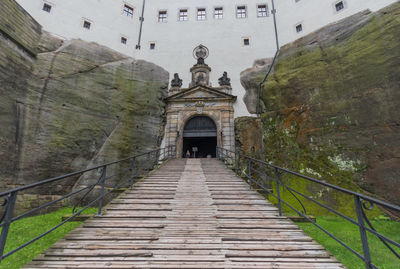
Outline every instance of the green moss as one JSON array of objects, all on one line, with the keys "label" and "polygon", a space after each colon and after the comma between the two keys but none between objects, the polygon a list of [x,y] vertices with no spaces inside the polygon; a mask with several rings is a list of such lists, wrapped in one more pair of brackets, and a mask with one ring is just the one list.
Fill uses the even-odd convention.
[{"label": "green moss", "polygon": [[[284,126],[284,119],[280,117],[263,117],[264,128],[265,154],[265,161],[311,177],[319,179],[344,188],[358,192],[363,191],[354,183],[355,179],[355,173],[362,167],[350,162],[344,163],[347,165],[351,164],[351,169],[346,169],[342,163],[337,163],[337,160],[332,160],[331,156],[338,156],[337,150],[332,147],[321,147],[317,149],[313,149],[309,146],[298,142],[299,126],[294,123],[289,126]],[[284,183],[290,187],[337,210],[346,215],[350,216],[354,216],[354,201],[351,195],[344,194],[327,187],[322,186],[301,178],[286,173],[280,176]],[[332,214],[325,209],[303,198],[301,199],[309,213],[313,215],[327,215]],[[301,211],[301,206],[295,197],[286,188],[281,188],[280,190],[285,200],[297,209]],[[378,209],[370,214],[374,216],[381,214]],[[290,207],[284,206],[284,211],[291,212]],[[272,202],[277,203],[276,199],[271,196]],[[274,189],[276,194],[276,186],[272,184]]]},{"label": "green moss", "polygon": [[314,103],[340,97],[358,90],[368,88],[381,87],[383,83],[390,81],[394,77],[400,76],[398,65],[399,48],[400,38],[400,24],[396,16],[400,15],[400,9],[398,4],[393,7],[388,14],[375,15],[368,24],[357,31],[346,40],[326,47],[319,46],[311,49],[299,48],[292,54],[288,55],[283,52],[279,58],[275,68],[275,73],[271,76],[262,93],[262,97],[269,110],[282,108],[282,104],[288,105],[294,99],[296,95],[300,95],[299,99],[304,98],[315,98]]},{"label": "green moss", "polygon": [[[262,92],[262,99],[266,106],[266,110],[262,117],[264,127],[265,157],[266,161],[317,178],[322,178],[328,182],[360,193],[367,166],[367,155],[380,145],[373,144],[366,138],[374,135],[371,126],[393,121],[393,113],[398,105],[396,96],[397,88],[389,86],[400,84],[400,69],[398,68],[400,56],[400,4],[396,3],[385,11],[371,15],[369,21],[348,37],[325,44],[290,46],[282,50],[275,67],[274,74],[270,76]],[[287,175],[283,175],[284,180],[289,185],[349,215],[353,214],[353,197],[322,187],[318,187],[303,180]],[[316,215],[325,215],[327,211],[314,204],[305,202],[310,213]],[[293,204],[299,204],[289,192],[282,190],[285,197]],[[371,214],[375,216],[382,213],[377,210]]]},{"label": "green moss", "polygon": [[117,150],[119,158],[124,158],[132,155],[138,145],[143,145],[143,140],[145,140],[152,135],[148,133],[143,137],[139,137],[141,133],[146,131],[143,126],[143,122],[146,122],[147,117],[155,117],[161,115],[160,106],[161,99],[162,99],[159,82],[151,81],[139,81],[132,78],[126,73],[130,71],[125,68],[118,68],[115,73],[114,86],[118,91],[119,94],[114,97],[113,103],[118,104],[117,110],[121,116],[120,117],[120,127],[118,131],[117,138],[112,141],[113,148]]}]

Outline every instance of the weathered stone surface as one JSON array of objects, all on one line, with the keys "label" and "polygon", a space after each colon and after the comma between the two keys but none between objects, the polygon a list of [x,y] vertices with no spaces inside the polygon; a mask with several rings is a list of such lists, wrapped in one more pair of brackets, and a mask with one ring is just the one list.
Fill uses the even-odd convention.
[{"label": "weathered stone surface", "polygon": [[58,38],[53,36],[51,33],[44,31],[42,31],[42,36],[41,34],[40,39],[36,49],[39,53],[49,52],[56,51],[64,42],[64,41]]},{"label": "weathered stone surface", "polygon": [[259,118],[251,117],[240,117],[235,119],[235,141],[236,149],[240,149],[243,154],[248,155],[262,157],[264,149],[263,140],[263,128],[261,120]]},{"label": "weathered stone surface", "polygon": [[25,89],[28,87],[28,81],[31,73],[32,63],[34,59],[18,46],[6,37],[0,34],[0,92],[1,96],[0,101],[0,159],[1,167],[0,165],[1,184],[7,184],[6,182],[15,183],[16,174],[19,156],[22,145],[23,121],[25,110],[24,101],[27,93]]},{"label": "weathered stone surface", "polygon": [[[365,190],[382,198],[400,204],[400,161],[400,20],[400,4],[398,2],[376,13],[364,12],[324,28],[282,48],[274,72],[263,89],[262,97],[266,107],[263,119],[266,141],[267,158],[287,167],[304,171],[310,169],[311,174],[322,176],[333,183],[351,184],[355,182]],[[341,177],[348,179],[336,180]]]},{"label": "weathered stone surface", "polygon": [[2,0],[0,3],[0,33],[10,39],[17,46],[21,49],[28,53],[32,55],[36,55],[37,51],[37,46],[40,39],[41,33],[41,28],[40,24],[33,19],[26,11],[17,4],[15,0]]},{"label": "weathered stone surface", "polygon": [[[253,114],[257,114],[258,96],[259,86],[264,78],[266,73],[272,62],[271,58],[266,59],[261,59],[254,62],[253,67],[245,70],[241,72],[241,76],[240,80],[242,85],[246,91],[245,95],[243,99],[249,113]],[[264,110],[264,104],[260,101],[260,111]]]},{"label": "weathered stone surface", "polygon": [[164,106],[163,99],[166,95],[165,87],[167,83],[168,75],[164,70],[149,63],[128,58],[96,44],[90,44],[76,39],[66,43],[55,52],[39,54],[34,70],[35,77],[40,78],[31,83],[32,90],[28,99],[31,105],[26,112],[36,120],[25,120],[26,132],[23,151],[23,160],[20,167],[21,171],[20,177],[25,178],[34,171],[36,178],[44,178],[93,165],[125,157],[133,153],[155,148],[159,145],[162,134]]},{"label": "weathered stone surface", "polygon": [[[97,44],[74,40],[64,42],[44,32],[35,39],[35,46],[28,49],[38,52],[36,56],[30,53],[16,41],[3,34],[0,35],[0,120],[0,184],[0,190],[27,184],[51,177],[86,168],[93,165],[121,158],[158,147],[163,134],[164,118],[164,99],[167,95],[168,73],[163,69],[151,63],[130,58]],[[32,195],[43,195],[43,201],[52,195],[57,195],[69,192],[74,185],[85,184],[91,180],[73,178],[60,182],[56,186],[34,189]],[[18,31],[28,31],[22,37],[32,35],[32,25],[25,25],[26,29],[19,26]],[[9,18],[11,25],[16,22]],[[114,183],[110,179],[109,186]],[[26,208],[26,204],[20,206]]]}]

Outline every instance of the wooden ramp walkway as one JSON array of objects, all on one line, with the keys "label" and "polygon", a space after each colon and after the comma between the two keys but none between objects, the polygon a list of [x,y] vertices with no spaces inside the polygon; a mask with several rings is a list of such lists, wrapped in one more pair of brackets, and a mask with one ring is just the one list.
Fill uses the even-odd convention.
[{"label": "wooden ramp walkway", "polygon": [[306,235],[291,221],[284,217],[279,217],[278,210],[256,192],[249,190],[249,186],[215,159],[174,159],[144,180],[136,184],[134,190],[124,193],[108,205],[103,216],[94,218],[87,221],[29,264],[24,268],[289,268],[322,268],[326,269],[345,268],[319,245]]}]

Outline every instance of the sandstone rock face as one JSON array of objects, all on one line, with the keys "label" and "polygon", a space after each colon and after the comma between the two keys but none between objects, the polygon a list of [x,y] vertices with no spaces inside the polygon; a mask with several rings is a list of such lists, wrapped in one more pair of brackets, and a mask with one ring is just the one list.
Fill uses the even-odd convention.
[{"label": "sandstone rock face", "polygon": [[[259,85],[263,79],[268,69],[272,62],[272,59],[268,58],[269,59],[261,59],[254,62],[253,67],[245,70],[241,72],[241,78],[240,78],[242,86],[246,89],[246,93],[244,97],[244,103],[246,104],[247,110],[252,114],[257,114],[258,97]],[[260,112],[265,108],[262,102],[260,104]]]},{"label": "sandstone rock face", "polygon": [[[344,182],[351,187],[355,181],[363,190],[395,203],[400,204],[400,95],[400,4],[398,2],[376,13],[364,12],[322,29],[282,48],[275,69],[262,91],[262,98],[266,107],[263,119],[267,158],[287,167],[299,170],[310,169],[314,175],[321,175],[328,180],[338,184]],[[333,178],[348,178],[339,182]]]},{"label": "sandstone rock face", "polygon": [[[74,170],[82,169],[88,166],[115,160],[156,148],[160,144],[163,131],[164,98],[168,81],[168,73],[155,65],[142,61],[137,61],[98,45],[76,40],[66,43],[56,51],[39,54],[34,69],[35,82],[29,95],[28,101],[34,104],[25,112],[35,119],[25,121],[26,134],[24,143],[20,177],[25,178],[34,170],[37,177],[44,178]],[[39,162],[44,166],[38,166]]]},{"label": "sandstone rock face", "polygon": [[[167,95],[168,73],[163,69],[151,63],[130,58],[97,44],[74,40],[64,42],[40,31],[40,26],[35,24],[37,31],[31,32],[32,26],[26,25],[27,34],[21,36],[32,37],[27,47],[21,42],[12,38],[2,29],[0,37],[0,113],[0,162],[0,189],[3,190],[89,167],[93,165],[125,157],[159,147],[162,138],[164,122],[164,99]],[[81,184],[75,177],[48,188],[41,188],[33,191],[35,195],[58,195],[68,192],[76,184]],[[30,15],[21,12],[22,17]]]},{"label": "sandstone rock face", "polygon": [[236,148],[241,150],[242,153],[246,155],[259,156],[259,157],[263,155],[264,148],[263,141],[263,134],[262,123],[259,118],[251,117],[240,117],[235,119],[235,140]]},{"label": "sandstone rock face", "polygon": [[[1,178],[0,183],[2,191],[7,185],[12,183],[17,184],[16,179],[16,173],[19,165],[18,160],[21,152],[23,131],[23,123],[25,110],[24,101],[28,92],[27,90],[31,76],[33,64],[35,60],[36,51],[35,49],[40,39],[41,33],[41,26],[36,22],[21,8],[13,0],[6,0],[1,2],[0,15],[0,108],[0,172]],[[10,14],[9,10],[13,10],[14,14]]]}]

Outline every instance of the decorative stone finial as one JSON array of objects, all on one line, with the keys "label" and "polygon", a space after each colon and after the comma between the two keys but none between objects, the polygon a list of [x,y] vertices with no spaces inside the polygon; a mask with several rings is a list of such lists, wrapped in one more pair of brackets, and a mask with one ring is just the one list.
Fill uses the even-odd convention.
[{"label": "decorative stone finial", "polygon": [[171,81],[171,87],[176,87],[180,88],[182,85],[182,79],[180,79],[178,73],[176,73],[175,72],[174,77]]},{"label": "decorative stone finial", "polygon": [[201,44],[200,45],[196,47],[193,51],[193,54],[194,58],[198,60],[198,61],[202,61],[204,65],[204,60],[208,57],[209,53],[209,52],[208,48]]},{"label": "decorative stone finial", "polygon": [[231,86],[230,79],[229,77],[228,79],[227,72],[224,72],[222,76],[222,77],[219,78],[219,85],[222,86]]},{"label": "decorative stone finial", "polygon": [[192,74],[192,81],[189,86],[189,87],[202,85],[200,86],[210,86],[209,78],[209,74],[211,70],[211,68],[206,64],[205,63],[205,59],[209,56],[209,52],[208,48],[203,45],[198,45],[193,51],[193,56],[196,60],[197,58],[197,63],[189,70]]}]

